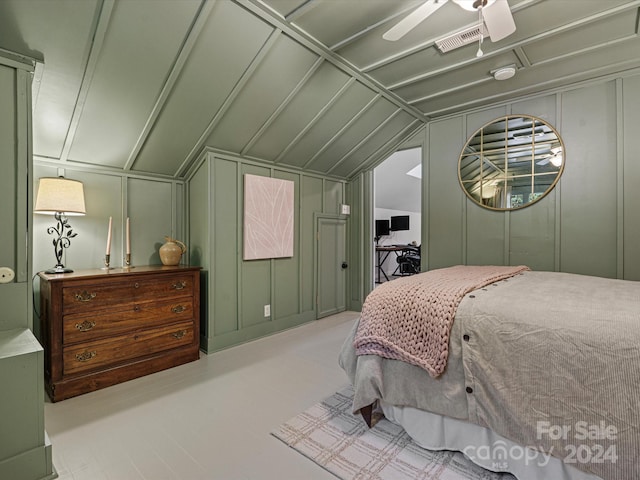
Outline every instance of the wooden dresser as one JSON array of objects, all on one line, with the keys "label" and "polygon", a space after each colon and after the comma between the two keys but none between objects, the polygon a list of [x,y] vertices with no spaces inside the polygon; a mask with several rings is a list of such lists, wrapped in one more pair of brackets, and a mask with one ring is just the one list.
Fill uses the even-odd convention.
[{"label": "wooden dresser", "polygon": [[137,266],[130,269],[87,270],[64,274],[39,273],[41,302],[41,335],[45,353],[45,387],[53,402],[82,394],[198,359],[199,355],[199,295],[200,267]]}]

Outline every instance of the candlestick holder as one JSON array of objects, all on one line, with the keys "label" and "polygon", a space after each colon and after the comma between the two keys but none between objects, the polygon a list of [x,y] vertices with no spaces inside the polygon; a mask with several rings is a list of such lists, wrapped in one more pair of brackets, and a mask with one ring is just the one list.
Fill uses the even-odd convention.
[{"label": "candlestick holder", "polygon": [[124,260],[124,264],[123,268],[125,269],[129,269],[132,268],[131,265],[131,254],[129,253],[128,252],[125,256]]},{"label": "candlestick holder", "polygon": [[111,269],[110,264],[110,254],[106,254],[104,260],[104,267],[101,269],[107,270]]}]

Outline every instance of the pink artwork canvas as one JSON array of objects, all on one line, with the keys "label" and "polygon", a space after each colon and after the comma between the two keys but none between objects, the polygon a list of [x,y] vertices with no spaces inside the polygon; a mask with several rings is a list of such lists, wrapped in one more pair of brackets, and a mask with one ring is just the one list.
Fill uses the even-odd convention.
[{"label": "pink artwork canvas", "polygon": [[245,174],[244,179],[244,260],[289,257],[293,256],[294,232],[294,182],[275,178]]}]

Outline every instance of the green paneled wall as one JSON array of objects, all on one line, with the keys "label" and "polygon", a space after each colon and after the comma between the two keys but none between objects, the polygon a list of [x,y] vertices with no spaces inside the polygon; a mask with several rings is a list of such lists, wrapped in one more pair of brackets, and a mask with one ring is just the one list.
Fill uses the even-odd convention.
[{"label": "green paneled wall", "polygon": [[622,144],[618,144],[623,161],[622,185],[624,206],[622,220],[623,230],[622,240],[623,242],[622,251],[624,278],[640,280],[640,144],[638,140],[638,127],[640,123],[640,99],[640,75],[632,77],[623,79],[619,82],[623,85],[617,89],[620,93],[617,103],[619,108],[623,105],[622,132],[621,130]]},{"label": "green paneled wall", "polygon": [[423,173],[426,169],[429,175],[423,175],[423,182],[428,185],[426,195],[423,195],[423,223],[427,224],[427,240],[422,242],[427,248],[421,247],[422,256],[427,255],[421,261],[430,269],[463,263],[466,257],[464,250],[464,227],[461,217],[466,206],[462,192],[457,189],[457,156],[464,144],[465,130],[462,116],[432,123],[429,129],[429,137],[438,140],[427,144],[427,168],[423,167]]},{"label": "green paneled wall", "polygon": [[238,163],[223,160],[211,164],[213,179],[212,191],[210,195],[210,204],[200,205],[206,209],[213,208],[213,216],[207,215],[207,225],[211,228],[213,243],[210,247],[205,244],[204,248],[211,248],[210,257],[210,287],[213,293],[213,303],[209,304],[209,308],[213,308],[218,314],[218,322],[210,326],[210,332],[214,335],[221,335],[237,331],[239,327],[238,320],[238,310],[241,291],[238,284],[239,277],[237,256],[239,235],[237,219],[239,206]]},{"label": "green paneled wall", "polygon": [[[316,319],[314,250],[315,234],[314,213],[337,214],[340,204],[345,202],[345,183],[336,180],[268,166],[234,157],[207,152],[188,180],[189,242],[192,263],[202,266],[206,285],[202,291],[202,301],[205,311],[201,345],[205,351],[210,352],[250,340]],[[293,257],[243,261],[243,174],[258,175],[294,181],[295,217]],[[264,317],[264,305],[270,305],[271,317]]]},{"label": "green paneled wall", "polygon": [[334,181],[325,180],[324,193],[324,204],[323,213],[335,214],[339,214],[339,205],[343,202],[344,188],[342,183]]},{"label": "green paneled wall", "polygon": [[162,263],[159,256],[159,248],[163,245],[165,236],[182,238],[182,236],[174,233],[172,214],[176,201],[172,194],[172,183],[163,181],[152,181],[147,179],[129,178],[127,182],[127,203],[126,216],[130,217],[131,247],[131,259],[132,265],[158,265]]},{"label": "green paneled wall", "polygon": [[[63,264],[74,270],[101,268],[104,264],[109,217],[113,218],[110,267],[123,267],[125,253],[125,217],[130,216],[131,230],[131,265],[161,264],[158,249],[164,242],[164,235],[175,237],[181,240],[186,238],[184,227],[184,186],[179,181],[125,175],[109,172],[88,171],[74,165],[62,169],[37,159],[34,166],[33,188],[36,193],[39,178],[60,175],[83,182],[85,195],[86,216],[69,216],[68,221],[77,236],[73,238],[63,257]],[[53,237],[47,233],[47,229],[55,224],[54,216],[33,214],[33,272],[39,272],[55,266],[55,258],[52,242]],[[33,328],[36,338],[40,336],[39,318],[35,318]],[[34,285],[37,308],[38,304],[39,283],[36,278]],[[183,263],[188,262],[188,258],[183,256]]]},{"label": "green paneled wall", "polygon": [[[273,318],[283,318],[292,317],[304,310],[302,305],[300,293],[303,288],[302,286],[300,246],[300,236],[299,231],[294,231],[295,235],[294,240],[294,256],[290,258],[283,258],[273,263],[273,277],[272,281],[274,304],[272,307],[271,314]],[[287,172],[278,171],[274,171],[273,177],[294,182],[294,200],[296,204],[300,204],[300,194],[299,175]],[[296,209],[294,213],[294,225],[300,225],[300,209]]]},{"label": "green paneled wall", "polygon": [[312,311],[315,307],[315,298],[314,277],[315,273],[314,266],[314,252],[313,248],[315,224],[313,212],[321,212],[323,207],[323,180],[317,177],[303,176],[301,180],[301,188],[305,195],[300,200],[300,224],[301,228],[300,232],[301,244],[300,258],[301,266],[301,279],[303,283],[303,288],[301,289],[302,311]]},{"label": "green paneled wall", "polygon": [[[104,261],[109,217],[113,218],[111,254],[111,267],[120,267],[124,264],[125,244],[124,240],[126,216],[130,217],[132,265],[161,264],[158,249],[164,242],[164,235],[185,239],[183,214],[184,202],[184,190],[181,182],[167,179],[160,179],[106,172],[87,171],[73,165],[62,169],[36,159],[34,170],[34,193],[37,189],[39,178],[63,174],[67,178],[82,181],[84,186],[86,215],[69,217],[69,222],[77,236],[73,239],[63,258],[65,265],[75,270],[102,267]],[[51,242],[53,237],[47,234],[46,229],[56,223],[52,216],[34,214],[33,257],[34,272],[51,268],[56,262]]]},{"label": "green paneled wall", "polygon": [[[637,187],[640,183],[640,150],[636,138],[640,117],[637,106],[640,102],[640,76],[636,75],[587,84],[562,91],[486,109],[464,113],[431,122],[425,135],[427,146],[423,163],[423,196],[426,254],[423,263],[429,270],[456,264],[525,264],[536,270],[561,271],[640,281],[640,253],[637,247],[640,242],[640,195]],[[486,122],[503,115],[520,113],[538,116],[554,125],[564,140],[566,151],[566,163],[563,175],[553,192],[534,205],[517,211],[499,212],[483,209],[467,199],[459,186],[457,171],[458,156],[467,138]]]},{"label": "green paneled wall", "polygon": [[[209,227],[209,220],[210,212],[208,207],[211,203],[209,185],[208,181],[211,176],[209,172],[210,163],[202,163],[189,182],[187,203],[189,214],[188,218],[189,230],[189,238],[188,253],[189,263],[195,265],[210,265],[211,260],[209,245],[213,237]],[[200,317],[200,327],[201,343],[212,333],[209,331],[207,302],[201,300]],[[209,271],[203,271],[201,275],[201,286],[202,298],[205,299],[212,279]],[[230,302],[232,306],[238,302]],[[235,313],[230,317],[235,318]]]},{"label": "green paneled wall", "polygon": [[346,203],[351,206],[351,210],[350,221],[347,230],[349,257],[349,267],[351,274],[348,278],[349,286],[348,290],[350,295],[348,301],[353,309],[360,310],[362,305],[361,294],[363,285],[361,281],[364,273],[361,268],[362,264],[362,254],[363,246],[361,241],[359,241],[362,229],[361,220],[362,222],[361,208],[355,208],[361,204],[362,188],[362,175],[359,175],[356,179],[348,184],[346,190]]}]

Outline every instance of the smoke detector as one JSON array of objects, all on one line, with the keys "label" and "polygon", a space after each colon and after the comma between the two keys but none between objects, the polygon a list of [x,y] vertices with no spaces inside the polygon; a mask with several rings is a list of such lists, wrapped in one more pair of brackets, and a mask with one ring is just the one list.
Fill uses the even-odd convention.
[{"label": "smoke detector", "polygon": [[513,77],[516,73],[516,69],[515,65],[508,65],[510,66],[501,67],[497,69],[490,72],[493,76],[495,80],[506,80]]}]

